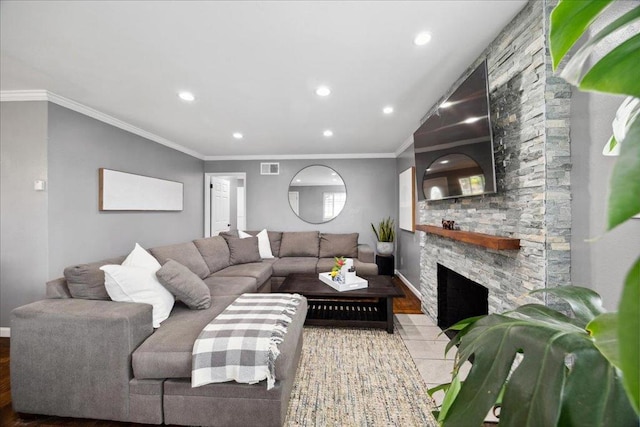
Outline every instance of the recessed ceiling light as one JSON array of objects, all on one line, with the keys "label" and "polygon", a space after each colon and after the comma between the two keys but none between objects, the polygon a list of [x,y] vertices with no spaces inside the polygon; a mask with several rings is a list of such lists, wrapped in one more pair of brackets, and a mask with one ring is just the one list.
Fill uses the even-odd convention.
[{"label": "recessed ceiling light", "polygon": [[182,100],[187,101],[194,101],[195,99],[194,95],[193,94],[189,92],[183,91],[184,92],[180,92],[178,95]]},{"label": "recessed ceiling light", "polygon": [[233,137],[236,139],[241,139],[243,138],[243,134],[238,132],[234,132],[236,133],[233,133]]},{"label": "recessed ceiling light", "polygon": [[414,44],[418,46],[422,46],[428,44],[431,39],[431,34],[427,32],[420,32],[414,39]]},{"label": "recessed ceiling light", "polygon": [[331,175],[333,176],[337,176],[337,173],[336,172],[332,172]]},{"label": "recessed ceiling light", "polygon": [[329,88],[326,86],[319,86],[316,90],[316,94],[319,96],[324,97],[328,96],[331,92],[330,88]]},{"label": "recessed ceiling light", "polygon": [[301,179],[296,179],[296,182],[301,182]]},{"label": "recessed ceiling light", "polygon": [[329,137],[333,136],[333,132],[330,130],[325,130],[323,133],[323,134],[325,137]]},{"label": "recessed ceiling light", "polygon": [[382,113],[389,115],[387,114],[392,114],[394,112],[394,108],[391,106],[385,106],[382,111],[384,112]]}]

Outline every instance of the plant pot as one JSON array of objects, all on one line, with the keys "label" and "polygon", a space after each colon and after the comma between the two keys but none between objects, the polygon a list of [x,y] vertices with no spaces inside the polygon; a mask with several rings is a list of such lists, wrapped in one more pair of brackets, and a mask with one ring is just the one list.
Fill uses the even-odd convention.
[{"label": "plant pot", "polygon": [[380,255],[389,255],[393,254],[394,250],[394,243],[392,242],[382,242],[378,241],[376,247],[377,253]]}]

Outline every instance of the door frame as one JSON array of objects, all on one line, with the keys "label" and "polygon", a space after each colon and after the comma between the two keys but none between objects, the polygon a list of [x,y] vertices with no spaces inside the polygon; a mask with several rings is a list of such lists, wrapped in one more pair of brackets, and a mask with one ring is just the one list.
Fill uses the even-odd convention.
[{"label": "door frame", "polygon": [[246,172],[228,172],[224,173],[220,172],[221,173],[205,173],[204,176],[204,237],[210,237],[211,231],[211,196],[210,187],[211,177],[234,177],[238,179],[243,179],[245,188],[244,194],[245,220],[247,216],[247,206],[246,202],[247,192],[246,188],[247,186]]}]

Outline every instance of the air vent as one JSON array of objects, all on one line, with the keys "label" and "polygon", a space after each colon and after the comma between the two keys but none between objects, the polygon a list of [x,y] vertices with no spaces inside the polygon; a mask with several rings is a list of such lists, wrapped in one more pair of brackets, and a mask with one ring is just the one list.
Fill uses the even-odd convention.
[{"label": "air vent", "polygon": [[279,163],[261,163],[260,166],[260,171],[261,175],[279,175]]}]

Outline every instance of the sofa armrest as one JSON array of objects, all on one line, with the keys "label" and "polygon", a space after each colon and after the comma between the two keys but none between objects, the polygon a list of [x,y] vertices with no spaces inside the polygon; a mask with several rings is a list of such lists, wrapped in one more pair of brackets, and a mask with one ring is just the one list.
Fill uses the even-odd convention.
[{"label": "sofa armrest", "polygon": [[73,298],[68,288],[66,280],[63,276],[60,278],[56,279],[46,282],[46,297],[50,299],[60,299]]},{"label": "sofa armrest", "polygon": [[14,309],[11,314],[10,369],[13,407],[16,412],[61,416],[129,421],[129,382],[132,377],[131,354],[153,331],[151,305],[97,300],[69,299],[46,299]]},{"label": "sofa armrest", "polygon": [[367,244],[358,244],[358,260],[362,262],[369,263],[373,263],[375,262],[373,249]]}]

